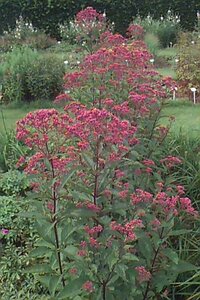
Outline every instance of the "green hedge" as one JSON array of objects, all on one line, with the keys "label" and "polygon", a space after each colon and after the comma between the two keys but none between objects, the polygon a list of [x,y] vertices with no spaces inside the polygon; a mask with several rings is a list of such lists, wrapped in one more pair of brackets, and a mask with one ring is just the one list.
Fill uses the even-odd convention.
[{"label": "green hedge", "polygon": [[13,27],[15,23],[16,18],[21,14],[27,19],[33,23],[33,25],[44,30],[54,36],[58,35],[57,26],[58,24],[70,19],[80,10],[88,6],[92,6],[98,10],[102,11],[106,10],[108,18],[116,23],[116,31],[123,32],[133,17],[138,13],[145,17],[149,12],[156,18],[158,18],[166,13],[169,8],[176,12],[181,16],[181,23],[184,28],[190,29],[194,27],[196,20],[196,14],[197,10],[200,10],[200,0],[150,0],[114,0],[89,0],[91,1],[83,0],[0,0],[0,31],[6,30],[9,26]]}]

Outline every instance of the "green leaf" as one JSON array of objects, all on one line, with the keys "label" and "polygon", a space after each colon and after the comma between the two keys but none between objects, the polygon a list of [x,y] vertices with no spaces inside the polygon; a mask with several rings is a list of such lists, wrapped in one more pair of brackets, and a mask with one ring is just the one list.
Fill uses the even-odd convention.
[{"label": "green leaf", "polygon": [[70,212],[70,216],[79,218],[80,217],[92,217],[96,216],[96,213],[93,211],[91,211],[85,208],[77,208],[77,209]]},{"label": "green leaf", "polygon": [[113,252],[110,256],[109,254],[108,261],[109,270],[112,271],[113,267],[117,262],[119,258],[118,257],[114,255],[114,254]]},{"label": "green leaf", "polygon": [[122,259],[130,261],[139,261],[138,257],[130,253],[126,253],[128,254],[123,255]]},{"label": "green leaf", "polygon": [[122,264],[118,264],[115,268],[115,272],[118,273],[119,276],[125,281],[127,281],[126,275],[126,271],[128,268],[126,265]]},{"label": "green leaf", "polygon": [[170,260],[176,264],[178,264],[179,260],[178,254],[176,252],[169,248],[166,248],[162,250],[163,254],[169,258]]},{"label": "green leaf", "polygon": [[179,230],[175,230],[171,232],[170,232],[169,236],[177,236],[189,233],[191,232],[191,230],[181,229]]},{"label": "green leaf", "polygon": [[90,156],[84,153],[82,153],[82,156],[86,162],[89,167],[93,170],[94,170],[95,166],[95,164],[93,160],[89,157]]},{"label": "green leaf", "polygon": [[180,262],[176,265],[171,266],[171,270],[178,273],[178,274],[190,271],[194,271],[197,270],[197,267],[194,265],[188,262],[184,261],[178,261]]},{"label": "green leaf", "polygon": [[58,295],[59,296],[57,296],[59,300],[62,299],[68,299],[68,297],[73,297],[73,299],[79,294],[82,287],[82,286],[86,280],[86,278],[81,277],[77,279],[76,279],[73,281],[68,283]]},{"label": "green leaf", "polygon": [[72,245],[67,246],[64,250],[64,254],[65,253],[68,255],[75,257],[77,255],[78,249],[78,248]]},{"label": "green leaf", "polygon": [[30,254],[30,257],[40,257],[47,256],[52,253],[52,249],[42,246],[44,247],[39,247],[35,249],[32,250]]},{"label": "green leaf", "polygon": [[40,274],[44,273],[42,274],[48,273],[52,273],[52,269],[50,268],[49,264],[37,264],[39,265],[34,265],[26,268],[24,271],[26,273],[36,273]]},{"label": "green leaf", "polygon": [[35,225],[37,231],[40,236],[41,237],[46,241],[51,244],[55,245],[55,237],[53,231],[53,226],[55,225],[49,222],[44,222],[40,220],[37,220],[36,224]]},{"label": "green leaf", "polygon": [[56,275],[52,275],[49,281],[49,289],[50,293],[54,296],[58,286],[59,285],[61,280],[61,276]]},{"label": "green leaf", "polygon": [[144,258],[146,258],[147,262],[148,262],[152,259],[153,253],[153,248],[151,243],[150,238],[146,237],[148,236],[142,235],[138,240],[138,247],[140,251]]},{"label": "green leaf", "polygon": [[68,171],[70,172],[65,176],[64,177],[62,180],[61,184],[59,188],[59,190],[63,188],[65,185],[71,178],[74,174],[76,170],[70,170],[72,171]]},{"label": "green leaf", "polygon": [[109,180],[108,182],[107,177],[108,179],[111,171],[109,168],[108,170],[104,171],[102,178],[99,180],[99,191],[100,193],[105,190],[106,186],[107,187]]},{"label": "green leaf", "polygon": [[17,214],[21,217],[28,218],[37,218],[35,217],[42,219],[40,218],[44,218],[44,216],[40,213],[36,211],[32,211],[28,212],[21,212]]}]

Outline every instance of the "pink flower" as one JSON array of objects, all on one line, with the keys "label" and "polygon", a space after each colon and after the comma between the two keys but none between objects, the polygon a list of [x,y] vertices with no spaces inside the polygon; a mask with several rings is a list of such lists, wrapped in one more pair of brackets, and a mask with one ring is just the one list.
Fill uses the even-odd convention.
[{"label": "pink flower", "polygon": [[78,256],[83,257],[85,257],[87,255],[87,251],[83,250],[79,250],[78,252]]},{"label": "pink flower", "polygon": [[82,288],[86,291],[90,293],[92,293],[94,290],[93,283],[91,281],[87,281],[83,284]]},{"label": "pink flower", "polygon": [[4,229],[4,227],[1,231],[2,234],[4,235],[8,235],[10,231],[8,229]]},{"label": "pink flower", "polygon": [[149,271],[148,272],[144,266],[139,266],[134,269],[137,271],[138,275],[138,280],[140,284],[144,282],[150,281],[151,277],[151,273]]},{"label": "pink flower", "polygon": [[78,271],[77,268],[71,268],[69,271],[70,274],[72,275],[76,275]]}]

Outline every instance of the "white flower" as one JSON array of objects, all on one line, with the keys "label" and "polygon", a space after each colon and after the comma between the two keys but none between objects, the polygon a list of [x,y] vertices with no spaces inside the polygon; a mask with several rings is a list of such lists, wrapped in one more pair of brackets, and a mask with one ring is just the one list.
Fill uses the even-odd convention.
[{"label": "white flower", "polygon": [[66,65],[69,63],[68,60],[65,60],[64,63]]},{"label": "white flower", "polygon": [[175,61],[177,64],[179,61],[179,59],[176,58]]},{"label": "white flower", "polygon": [[160,18],[162,22],[164,19],[164,17],[162,15],[161,18]]},{"label": "white flower", "polygon": [[193,86],[190,90],[194,93],[198,90],[194,87]]},{"label": "white flower", "polygon": [[191,41],[191,44],[195,44],[195,42],[193,41]]},{"label": "white flower", "polygon": [[78,66],[80,63],[80,61],[77,61]]},{"label": "white flower", "polygon": [[155,60],[154,59],[153,57],[151,60],[150,58],[150,62],[153,64]]},{"label": "white flower", "polygon": [[61,41],[57,41],[58,44],[61,44]]}]

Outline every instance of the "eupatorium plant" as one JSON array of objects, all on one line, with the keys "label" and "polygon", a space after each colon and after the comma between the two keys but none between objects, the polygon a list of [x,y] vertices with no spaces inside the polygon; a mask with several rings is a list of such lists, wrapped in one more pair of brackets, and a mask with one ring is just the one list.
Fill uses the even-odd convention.
[{"label": "eupatorium plant", "polygon": [[[31,255],[40,260],[28,270],[39,274],[38,279],[48,287],[52,299],[108,299],[136,299],[141,300],[165,298],[169,286],[183,270],[191,270],[195,267],[179,260],[174,243],[175,237],[183,233],[188,219],[191,221],[199,215],[192,206],[191,201],[185,195],[184,188],[173,179],[173,169],[182,161],[172,156],[163,157],[160,147],[169,129],[157,124],[161,107],[159,99],[165,97],[167,88],[172,83],[168,80],[162,80],[150,67],[149,60],[150,56],[141,40],[128,44],[122,37],[118,46],[113,42],[120,37],[107,35],[106,40],[107,46],[86,57],[79,70],[65,76],[65,87],[68,91],[67,95],[60,95],[58,100],[63,100],[68,102],[63,111],[54,109],[37,111],[29,114],[17,124],[17,138],[25,143],[35,154],[30,157],[21,157],[20,162],[33,180],[34,210],[32,214],[36,221],[36,227],[40,236],[35,249]],[[80,19],[85,16],[82,12]]]}]

